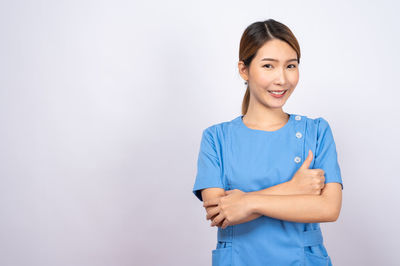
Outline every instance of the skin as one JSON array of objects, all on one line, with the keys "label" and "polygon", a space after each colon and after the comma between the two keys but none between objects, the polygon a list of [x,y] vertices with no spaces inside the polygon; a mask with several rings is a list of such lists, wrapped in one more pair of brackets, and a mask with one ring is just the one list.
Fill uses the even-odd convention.
[{"label": "skin", "polygon": [[[299,73],[296,52],[285,42],[278,40],[271,40],[262,46],[258,51],[256,55],[250,64],[248,69],[241,60],[238,64],[239,72],[243,79],[247,81],[249,85],[250,95],[249,107],[247,113],[243,116],[243,121],[249,128],[270,131],[275,131],[287,123],[289,116],[281,109],[293,92],[299,80]],[[267,90],[285,90],[289,89],[282,98],[276,98],[269,94]],[[264,58],[271,58],[279,61],[264,60]]]},{"label": "skin", "polygon": [[[340,183],[330,183],[324,184],[325,179],[323,169],[308,169],[313,157],[311,150],[305,161],[290,181],[258,191],[246,192],[237,189],[226,191],[220,188],[208,188],[202,190],[203,205],[207,212],[206,219],[212,221],[210,226],[217,226],[221,228],[250,221],[264,215],[278,219],[297,222],[311,223],[336,221],[340,214],[342,198],[342,191]],[[274,39],[264,44],[258,51],[248,68],[239,60],[238,67],[240,76],[249,83],[250,97],[248,111],[243,117],[243,121],[246,126],[253,129],[272,131],[279,129],[288,122],[289,116],[281,109],[294,90],[299,80],[299,73],[296,52],[285,42]],[[268,90],[287,90],[288,90],[282,98],[276,98],[269,94]],[[271,58],[276,60],[265,60],[265,58]]]}]

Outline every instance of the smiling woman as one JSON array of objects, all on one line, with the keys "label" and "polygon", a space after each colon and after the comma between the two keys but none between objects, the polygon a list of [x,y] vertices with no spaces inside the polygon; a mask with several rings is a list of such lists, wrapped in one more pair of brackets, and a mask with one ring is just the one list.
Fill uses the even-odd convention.
[{"label": "smiling woman", "polygon": [[206,218],[211,221],[211,226],[218,226],[217,244],[212,254],[212,266],[233,265],[239,266],[246,265],[301,265],[306,266],[333,265],[324,245],[319,222],[335,222],[340,214],[343,187],[334,138],[329,124],[323,117],[311,118],[303,115],[284,112],[282,108],[294,91],[299,79],[300,48],[296,38],[287,26],[272,19],[261,22],[256,22],[247,27],[242,36],[240,44],[238,71],[247,86],[242,105],[242,114],[231,120],[212,125],[203,130],[198,157],[197,173],[193,191],[197,198],[202,201],[207,213]]},{"label": "smiling woman", "polygon": [[[253,109],[248,111],[248,107],[257,108],[258,103],[268,106],[278,113],[280,109],[293,92],[299,80],[299,72],[298,68],[300,53],[299,56],[293,47],[296,47],[295,42],[292,46],[287,42],[280,39],[272,38],[261,46],[252,58],[253,59],[249,64],[246,59],[239,61],[238,66],[240,74],[247,82],[247,87],[242,108],[242,113],[245,114],[249,111],[254,113]],[[256,105],[250,103],[251,98],[257,100]],[[249,97],[251,93],[254,97]],[[242,55],[244,58],[246,55]],[[249,112],[248,116],[251,116]]]}]

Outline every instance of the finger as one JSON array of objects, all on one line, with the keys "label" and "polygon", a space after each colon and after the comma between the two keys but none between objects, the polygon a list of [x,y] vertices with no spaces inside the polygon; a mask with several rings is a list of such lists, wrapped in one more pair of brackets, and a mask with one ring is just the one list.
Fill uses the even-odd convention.
[{"label": "finger", "polygon": [[309,150],[308,155],[304,161],[301,167],[301,168],[305,169],[309,169],[311,163],[313,158],[313,154],[311,150]]},{"label": "finger", "polygon": [[219,215],[212,220],[211,225],[212,226],[214,226],[220,223],[224,218],[220,213]]},{"label": "finger", "polygon": [[224,221],[225,220],[221,221],[221,222],[215,226],[219,227],[222,227],[222,225]]},{"label": "finger", "polygon": [[225,229],[228,225],[229,227],[229,223],[226,218],[223,222],[223,223],[221,227],[223,229]]},{"label": "finger", "polygon": [[315,169],[319,176],[323,176],[325,172],[324,171],[323,169]]},{"label": "finger", "polygon": [[218,205],[219,198],[212,198],[214,199],[210,199],[208,200],[203,202],[203,207],[213,206],[214,205]]},{"label": "finger", "polygon": [[226,190],[225,193],[227,195],[231,194],[233,191],[234,190]]},{"label": "finger", "polygon": [[[216,224],[214,223],[215,226],[220,227],[222,226],[223,220],[220,221],[220,222]],[[211,223],[216,217],[220,214],[216,215],[216,216],[211,218]]]},{"label": "finger", "polygon": [[207,211],[207,215],[206,216],[207,220],[211,219],[214,216],[219,213],[219,208],[217,207],[213,208],[211,208]]},{"label": "finger", "polygon": [[309,169],[314,177],[315,177],[319,178],[323,176],[323,172],[322,171],[324,170],[318,169]]}]

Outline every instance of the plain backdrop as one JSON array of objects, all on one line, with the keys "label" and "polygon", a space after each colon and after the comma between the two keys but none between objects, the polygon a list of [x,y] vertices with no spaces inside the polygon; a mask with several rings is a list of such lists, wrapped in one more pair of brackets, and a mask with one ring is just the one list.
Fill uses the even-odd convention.
[{"label": "plain backdrop", "polygon": [[344,187],[342,211],[335,223],[321,223],[325,245],[334,265],[342,266],[365,265],[400,265],[398,253],[399,223],[400,108],[399,63],[400,32],[397,1],[139,1],[47,1],[2,1],[0,5],[0,266],[50,266],[211,265],[211,250],[215,248],[217,227],[211,227],[201,203],[192,193],[202,130],[210,125],[233,119],[239,115],[245,87],[237,69],[240,36],[250,23],[272,18],[285,24],[293,31],[301,46],[300,81],[284,107],[284,111],[314,118],[322,116],[330,123],[335,138]]}]

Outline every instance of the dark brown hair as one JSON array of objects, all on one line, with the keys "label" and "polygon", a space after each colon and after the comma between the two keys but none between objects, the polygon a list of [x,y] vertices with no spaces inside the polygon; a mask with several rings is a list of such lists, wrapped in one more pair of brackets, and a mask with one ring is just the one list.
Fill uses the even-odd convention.
[{"label": "dark brown hair", "polygon": [[[279,22],[272,19],[267,20],[253,23],[247,27],[243,33],[240,41],[239,56],[239,61],[243,61],[248,69],[252,60],[255,56],[258,50],[267,42],[274,39],[278,39],[284,41],[290,45],[297,53],[298,63],[300,63],[300,47],[298,42],[296,38],[290,29],[285,25]],[[247,113],[250,97],[249,84],[247,87],[242,103],[242,115],[245,115]]]}]

